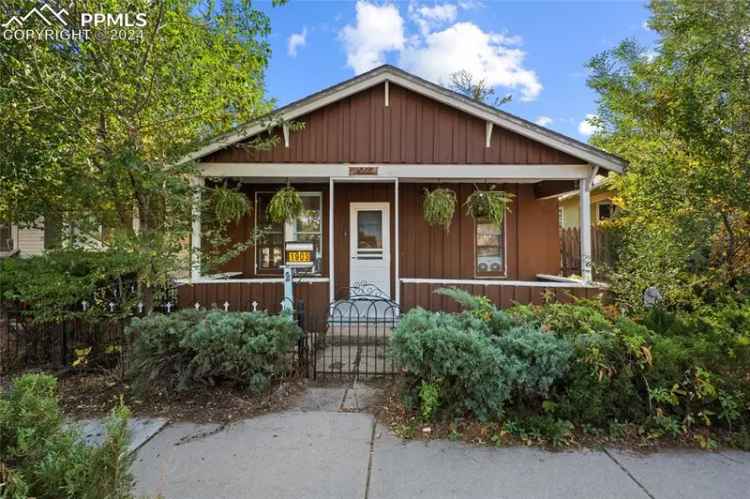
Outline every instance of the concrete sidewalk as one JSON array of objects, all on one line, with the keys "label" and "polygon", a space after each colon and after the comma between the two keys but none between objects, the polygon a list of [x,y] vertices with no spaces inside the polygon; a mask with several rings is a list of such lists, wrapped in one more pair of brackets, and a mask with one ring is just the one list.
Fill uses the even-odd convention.
[{"label": "concrete sidewalk", "polygon": [[443,441],[422,441],[404,442],[376,423],[370,414],[334,411],[344,405],[346,398],[331,393],[328,407],[318,396],[300,410],[268,415],[235,423],[229,426],[181,424],[168,425],[138,451],[133,470],[136,477],[138,494],[162,494],[168,498],[463,498],[602,498],[667,499],[750,498],[750,453],[728,452],[721,453],[677,451],[642,456],[614,450],[598,451],[552,452],[529,448],[484,448]]}]

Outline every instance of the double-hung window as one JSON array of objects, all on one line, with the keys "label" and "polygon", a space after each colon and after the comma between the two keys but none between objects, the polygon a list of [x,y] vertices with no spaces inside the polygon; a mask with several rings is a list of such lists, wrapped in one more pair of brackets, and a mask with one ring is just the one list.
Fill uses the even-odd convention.
[{"label": "double-hung window", "polygon": [[284,262],[284,241],[298,241],[313,242],[315,249],[315,260],[314,273],[320,273],[322,265],[322,192],[298,192],[303,202],[303,210],[300,216],[295,220],[278,223],[273,223],[267,216],[267,207],[274,194],[273,192],[257,192],[256,197],[256,226],[261,232],[260,240],[256,246],[256,274],[278,274]]}]

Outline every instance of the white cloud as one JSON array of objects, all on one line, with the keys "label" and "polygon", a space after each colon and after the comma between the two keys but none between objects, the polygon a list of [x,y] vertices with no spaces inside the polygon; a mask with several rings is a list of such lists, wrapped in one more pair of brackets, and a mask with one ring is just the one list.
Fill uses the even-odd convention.
[{"label": "white cloud", "polygon": [[587,114],[585,118],[578,125],[578,131],[580,134],[588,137],[597,131],[598,127],[591,123],[591,120],[596,120],[597,116],[593,114]]},{"label": "white cloud", "polygon": [[385,63],[387,54],[393,52],[398,53],[400,67],[443,85],[447,84],[452,73],[465,70],[491,87],[504,87],[518,91],[522,101],[533,101],[543,88],[535,72],[524,66],[525,52],[519,48],[521,37],[484,31],[475,24],[468,22],[455,22],[462,6],[450,3],[443,3],[428,6],[410,2],[408,12],[412,27],[419,28],[411,33],[406,32],[404,19],[395,4],[376,5],[365,0],[358,0],[356,7],[356,21],[346,26],[339,32],[339,38],[345,47],[348,64],[357,75]]},{"label": "white cloud", "polygon": [[548,116],[543,116],[543,115],[538,117],[535,121],[536,124],[545,127],[549,126],[553,121],[553,118],[552,118]]},{"label": "white cloud", "polygon": [[483,31],[473,23],[460,22],[450,26],[444,30],[425,34],[418,43],[411,43],[401,51],[400,64],[406,69],[436,82],[445,84],[452,73],[464,70],[479,78],[484,78],[490,87],[501,86],[520,90],[522,102],[534,100],[543,89],[535,72],[524,67],[525,52],[514,46],[520,43],[521,38]]},{"label": "white cloud", "polygon": [[358,74],[365,72],[385,62],[385,53],[389,51],[402,50],[405,45],[403,20],[396,5],[385,5],[379,6],[363,1],[358,1],[356,5],[356,24],[344,26],[339,35],[345,46],[347,54],[347,64]]},{"label": "white cloud", "polygon": [[455,20],[457,13],[457,6],[450,4],[439,4],[441,5],[427,6],[422,6],[417,8],[417,12],[421,17],[435,21],[448,22]]},{"label": "white cloud", "polygon": [[305,26],[301,33],[294,33],[289,37],[288,42],[288,55],[292,57],[296,57],[299,48],[306,46],[306,42],[307,30]]},{"label": "white cloud", "polygon": [[443,24],[452,22],[457,18],[458,9],[456,5],[450,4],[439,4],[431,6],[421,6],[417,7],[415,3],[411,3],[408,10],[412,19],[420,28],[420,32],[424,35],[428,34],[430,31]]}]

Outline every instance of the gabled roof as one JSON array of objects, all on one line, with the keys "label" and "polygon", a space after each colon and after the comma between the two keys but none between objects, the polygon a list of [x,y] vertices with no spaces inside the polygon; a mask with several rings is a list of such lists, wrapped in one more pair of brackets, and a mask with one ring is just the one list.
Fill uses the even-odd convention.
[{"label": "gabled roof", "polygon": [[478,101],[469,98],[390,65],[384,65],[282,107],[268,115],[236,128],[231,132],[217,138],[198,150],[182,159],[181,163],[197,160],[219,150],[247,139],[267,129],[273,118],[277,120],[289,121],[369,88],[388,81],[484,120],[576,157],[593,165],[622,174],[628,163],[621,158],[589,145]]}]

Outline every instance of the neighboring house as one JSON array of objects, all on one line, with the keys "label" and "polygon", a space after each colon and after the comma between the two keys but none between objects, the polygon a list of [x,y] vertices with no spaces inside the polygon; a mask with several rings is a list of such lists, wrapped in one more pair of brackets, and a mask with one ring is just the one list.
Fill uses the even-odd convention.
[{"label": "neighboring house", "polygon": [[[603,177],[597,177],[592,186],[590,197],[591,222],[595,225],[600,222],[609,219],[613,216],[616,209],[613,199],[618,194],[613,190],[610,179]],[[580,219],[579,192],[576,190],[564,194],[559,197],[560,209],[560,224],[562,229],[577,228],[580,226]]]},{"label": "neighboring house", "polygon": [[[283,241],[302,240],[315,242],[318,264],[314,273],[296,280],[295,295],[305,300],[307,312],[325,313],[331,300],[348,296],[350,287],[374,284],[406,310],[416,306],[435,309],[452,306],[449,300],[433,293],[436,288],[455,285],[489,297],[497,304],[540,302],[546,289],[563,295],[566,289],[580,296],[594,295],[590,269],[583,269],[584,283],[547,278],[560,275],[560,238],[557,196],[578,187],[585,200],[589,197],[590,184],[596,173],[622,172],[627,163],[603,151],[468,98],[390,66],[385,65],[276,110],[276,118],[304,122],[304,129],[291,133],[285,125],[269,131],[279,139],[270,150],[259,151],[239,146],[268,131],[268,118],[249,123],[183,159],[198,161],[202,174],[195,182],[222,181],[237,182],[255,208],[232,228],[233,238],[245,241],[259,224],[270,229],[264,240],[224,265],[222,277],[201,276],[199,262],[194,263],[191,279],[179,288],[180,306],[227,304],[232,310],[248,309],[253,301],[262,309],[277,310],[282,299]],[[476,188],[493,184],[516,195],[502,229],[467,216],[463,203]],[[449,232],[426,225],[422,214],[423,190],[439,186],[452,188],[458,194],[458,206]],[[274,192],[288,182],[303,193],[306,215],[292,222],[273,225],[266,220],[265,208]],[[191,243],[197,259],[201,245],[201,223],[196,215]],[[582,236],[582,261],[590,261],[591,241]],[[584,218],[591,217],[588,201],[580,211]]]},{"label": "neighboring house", "polygon": [[32,256],[41,254],[45,248],[45,233],[40,220],[39,228],[35,227],[28,227],[20,228],[14,224],[6,222],[0,222],[0,258],[17,255],[20,256]]}]

